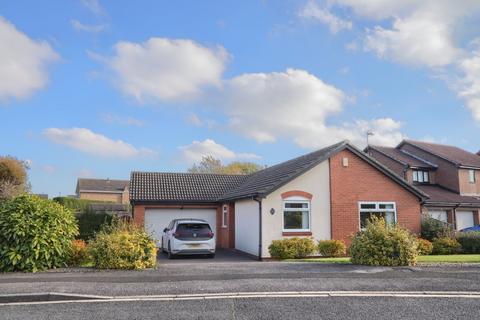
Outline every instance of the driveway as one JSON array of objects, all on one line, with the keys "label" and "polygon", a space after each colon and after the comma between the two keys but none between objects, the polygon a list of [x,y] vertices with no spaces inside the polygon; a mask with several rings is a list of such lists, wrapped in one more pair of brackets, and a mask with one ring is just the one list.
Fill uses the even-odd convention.
[{"label": "driveway", "polygon": [[159,265],[166,264],[192,263],[207,263],[246,262],[250,262],[259,261],[252,257],[240,252],[234,250],[224,249],[217,249],[216,251],[215,258],[208,258],[207,256],[201,255],[177,256],[173,259],[168,259],[167,254],[159,252],[157,257]]}]

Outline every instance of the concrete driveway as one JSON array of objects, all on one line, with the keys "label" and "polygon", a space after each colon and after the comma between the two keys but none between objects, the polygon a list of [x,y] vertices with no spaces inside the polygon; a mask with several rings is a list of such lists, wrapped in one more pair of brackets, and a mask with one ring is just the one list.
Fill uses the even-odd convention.
[{"label": "concrete driveway", "polygon": [[177,256],[173,259],[168,259],[167,254],[159,252],[157,257],[159,265],[160,264],[197,263],[207,263],[246,262],[250,262],[259,261],[252,257],[240,252],[234,250],[224,249],[217,249],[216,251],[215,258],[209,258],[204,255],[195,255]]}]

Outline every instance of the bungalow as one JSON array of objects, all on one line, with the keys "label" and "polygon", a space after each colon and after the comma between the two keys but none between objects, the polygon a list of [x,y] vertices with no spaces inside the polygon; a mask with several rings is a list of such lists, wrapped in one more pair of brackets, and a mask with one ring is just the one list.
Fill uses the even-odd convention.
[{"label": "bungalow", "polygon": [[130,200],[133,207],[133,218],[135,222],[144,225],[157,239],[161,239],[162,231],[173,218],[202,218],[208,221],[216,233],[217,246],[221,248],[233,248],[261,258],[269,258],[268,247],[273,240],[296,236],[309,236],[316,240],[327,239],[339,239],[350,242],[352,236],[363,227],[369,216],[382,216],[389,221],[396,222],[416,233],[420,232],[421,203],[425,197],[424,193],[398,176],[392,171],[347,142],[343,141],[328,147],[267,168],[249,175],[194,174],[186,173],[132,172],[130,183]]}]

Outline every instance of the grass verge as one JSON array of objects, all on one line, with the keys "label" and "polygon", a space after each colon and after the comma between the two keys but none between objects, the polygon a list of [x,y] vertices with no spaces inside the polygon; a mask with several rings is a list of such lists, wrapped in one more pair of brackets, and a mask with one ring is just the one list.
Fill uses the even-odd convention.
[{"label": "grass verge", "polygon": [[[480,263],[480,254],[459,254],[457,255],[435,255],[419,256],[417,261],[420,263]],[[287,260],[293,262],[307,262],[324,263],[347,264],[351,263],[349,257],[341,257],[337,258],[315,258],[295,259]]]}]

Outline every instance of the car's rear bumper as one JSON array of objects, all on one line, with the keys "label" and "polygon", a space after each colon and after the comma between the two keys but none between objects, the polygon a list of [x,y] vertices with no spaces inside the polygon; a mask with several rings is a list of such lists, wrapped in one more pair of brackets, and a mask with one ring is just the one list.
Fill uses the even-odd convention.
[{"label": "car's rear bumper", "polygon": [[211,254],[215,253],[215,240],[213,239],[208,240],[204,241],[184,241],[176,239],[171,242],[171,249],[170,249],[173,254]]},{"label": "car's rear bumper", "polygon": [[178,255],[198,255],[213,254],[215,253],[215,249],[211,250],[203,249],[194,249],[196,250],[188,249],[184,249],[186,250],[174,251],[172,252],[173,254]]}]

